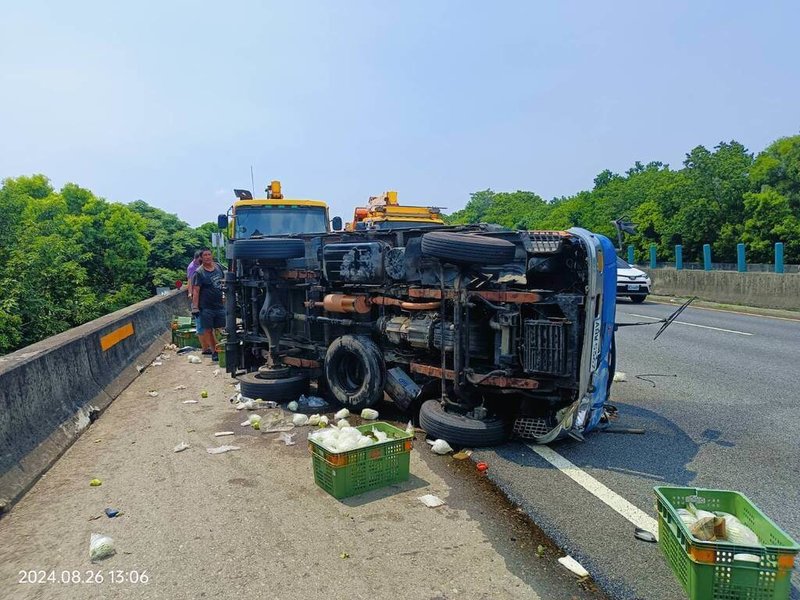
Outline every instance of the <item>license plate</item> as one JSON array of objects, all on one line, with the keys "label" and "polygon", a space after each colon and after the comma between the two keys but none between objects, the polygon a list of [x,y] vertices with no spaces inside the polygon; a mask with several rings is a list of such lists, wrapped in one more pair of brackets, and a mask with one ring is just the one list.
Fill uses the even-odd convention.
[{"label": "license plate", "polygon": [[638,284],[629,284],[628,287],[628,291],[637,291],[640,289],[640,285]]}]

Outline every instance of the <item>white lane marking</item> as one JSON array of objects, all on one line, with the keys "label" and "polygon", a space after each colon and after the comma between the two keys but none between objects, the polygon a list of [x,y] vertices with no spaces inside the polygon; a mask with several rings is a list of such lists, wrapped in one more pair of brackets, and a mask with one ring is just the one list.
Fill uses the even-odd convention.
[{"label": "white lane marking", "polygon": [[[740,331],[708,326],[690,323],[676,320],[672,323],[683,325],[731,333],[749,336],[753,336],[753,333],[744,332]],[[638,314],[632,313],[624,313],[634,317],[650,319],[656,321],[661,320],[661,318],[652,317],[652,316]]]},{"label": "white lane marking", "polygon": [[578,467],[570,461],[546,446],[534,445],[528,445],[532,450],[559,470],[636,526],[649,531],[658,538],[658,525],[656,520],[643,511]]}]

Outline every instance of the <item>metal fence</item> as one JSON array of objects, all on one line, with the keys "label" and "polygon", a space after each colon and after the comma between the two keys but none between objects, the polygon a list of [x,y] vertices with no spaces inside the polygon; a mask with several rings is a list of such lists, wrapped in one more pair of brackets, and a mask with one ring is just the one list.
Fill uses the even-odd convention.
[{"label": "metal fence", "polygon": [[[800,273],[800,265],[787,265],[784,261],[784,245],[781,241],[774,244],[774,263],[746,263],[746,246],[743,242],[736,245],[737,263],[712,263],[712,252],[710,244],[703,244],[703,263],[684,262],[683,258],[683,247],[679,244],[674,246],[674,262],[664,262],[658,260],[658,248],[656,244],[651,244],[649,248],[649,262],[641,265],[652,269],[661,268],[673,268],[677,270],[699,270],[710,271],[715,270],[745,272],[749,271],[756,272],[770,272],[782,274],[787,273]],[[627,249],[627,256],[629,264],[634,262],[634,247],[630,244]]]},{"label": "metal fence", "polygon": [[[746,270],[749,272],[775,272],[775,264],[753,263],[746,263]],[[727,271],[737,271],[738,267],[737,263],[711,263],[710,270]],[[704,270],[704,263],[690,262],[684,262],[682,266],[683,270]],[[800,273],[800,265],[794,265],[784,264],[784,273]],[[655,268],[676,268],[676,262],[657,261]],[[651,268],[650,263],[638,262],[635,266],[646,268]]]}]

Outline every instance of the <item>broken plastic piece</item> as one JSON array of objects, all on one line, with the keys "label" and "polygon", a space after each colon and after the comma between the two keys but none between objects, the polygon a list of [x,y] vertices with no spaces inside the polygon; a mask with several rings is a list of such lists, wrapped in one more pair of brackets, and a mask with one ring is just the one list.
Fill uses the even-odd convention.
[{"label": "broken plastic piece", "polygon": [[182,404],[192,404],[199,403],[199,401],[197,400],[186,400],[182,402],[184,403]]},{"label": "broken plastic piece", "polygon": [[222,431],[218,432],[215,432],[214,435],[216,437],[221,437],[225,436],[234,435],[234,431]]},{"label": "broken plastic piece", "polygon": [[106,508],[105,511],[106,516],[110,518],[114,518],[120,515],[121,514],[119,510],[111,508]]},{"label": "broken plastic piece", "polygon": [[198,356],[194,355],[190,355],[188,358],[188,362],[192,364],[201,364],[202,360]]},{"label": "broken plastic piece", "polygon": [[227,445],[217,447],[213,448],[207,448],[207,453],[212,454],[220,454],[225,453],[231,451],[240,450],[241,448],[237,446]]},{"label": "broken plastic piece", "polygon": [[184,442],[181,442],[181,443],[175,446],[174,451],[176,453],[178,453],[190,448],[190,446]]},{"label": "broken plastic piece", "polygon": [[102,483],[103,482],[99,479],[96,478],[91,480],[89,485],[92,487],[97,487],[101,485]]},{"label": "broken plastic piece", "polygon": [[568,555],[558,559],[558,562],[577,576],[581,578],[588,577],[589,575],[588,571],[586,571],[584,567],[573,558]]},{"label": "broken plastic piece", "polygon": [[151,390],[147,392],[149,397],[156,397],[159,395],[157,391]]},{"label": "broken plastic piece", "polygon": [[431,494],[427,494],[417,498],[425,505],[430,508],[435,508],[444,505],[445,503],[442,499],[437,496]]},{"label": "broken plastic piece", "polygon": [[458,460],[463,460],[469,458],[472,454],[472,450],[464,449],[454,454],[453,453],[453,458],[457,459]]},{"label": "broken plastic piece", "polygon": [[188,387],[182,384],[180,385],[179,385],[174,388],[176,391],[188,389],[186,388]]},{"label": "broken plastic piece", "polygon": [[116,553],[114,541],[111,537],[96,533],[92,533],[90,540],[90,560],[94,561],[103,559],[111,556]]},{"label": "broken plastic piece", "polygon": [[627,378],[626,373],[618,371],[614,373],[613,380],[615,382],[626,382]]},{"label": "broken plastic piece", "polygon": [[297,433],[288,434],[290,433],[281,432],[278,439],[284,442],[286,446],[295,445],[294,437]]},{"label": "broken plastic piece", "polygon": [[645,542],[656,543],[657,539],[654,534],[649,531],[636,526],[634,534],[635,538]]},{"label": "broken plastic piece", "polygon": [[153,367],[154,366],[161,366],[164,364],[160,361],[155,361],[151,363]]},{"label": "broken plastic piece", "polygon": [[476,463],[476,469],[482,474],[486,474],[489,468],[487,463],[482,461],[480,461]]}]

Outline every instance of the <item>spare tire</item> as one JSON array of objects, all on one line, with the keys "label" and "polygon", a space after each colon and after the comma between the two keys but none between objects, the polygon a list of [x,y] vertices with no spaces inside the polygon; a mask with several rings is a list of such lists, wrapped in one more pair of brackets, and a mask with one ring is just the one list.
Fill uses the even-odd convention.
[{"label": "spare tire", "polygon": [[436,231],[423,235],[421,243],[422,253],[439,259],[445,262],[457,264],[501,265],[512,261],[516,253],[516,246],[512,243],[503,239],[461,232]]},{"label": "spare tire", "polygon": [[351,409],[358,410],[374,405],[383,398],[385,381],[385,366],[382,352],[374,341],[366,336],[344,335],[334,340],[327,350],[324,363],[324,375],[330,392],[338,402]]},{"label": "spare tire", "polygon": [[421,405],[419,416],[420,425],[431,437],[443,439],[453,445],[468,447],[481,447],[499,445],[507,440],[509,433],[506,423],[498,418],[487,418],[483,420],[472,419],[458,413],[445,411],[439,400],[428,400]]},{"label": "spare tire", "polygon": [[309,386],[309,377],[304,374],[275,379],[261,379],[255,371],[238,377],[241,387],[241,394],[246,397],[256,399],[270,400],[280,403],[298,400],[301,395],[308,394]]},{"label": "spare tire", "polygon": [[230,245],[230,256],[234,259],[273,260],[282,260],[302,257],[305,253],[305,244],[303,240],[291,238],[252,238],[235,240]]}]

